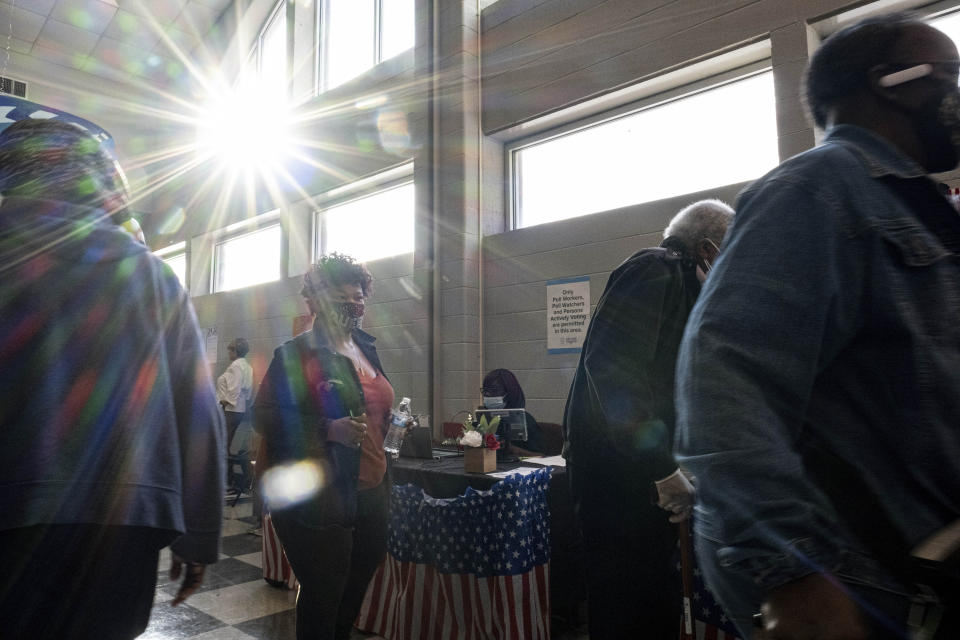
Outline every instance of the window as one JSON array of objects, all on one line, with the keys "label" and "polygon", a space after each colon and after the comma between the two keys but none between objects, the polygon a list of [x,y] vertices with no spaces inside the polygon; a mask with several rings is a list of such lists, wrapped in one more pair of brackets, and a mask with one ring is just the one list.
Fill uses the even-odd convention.
[{"label": "window", "polygon": [[413,47],[414,41],[414,0],[323,0],[320,16],[321,36],[321,91],[331,89],[361,74],[375,65]]},{"label": "window", "polygon": [[267,22],[258,40],[258,68],[260,83],[263,90],[279,96],[285,96],[287,91],[287,32],[285,2],[280,2]]},{"label": "window", "polygon": [[187,269],[186,242],[180,242],[155,251],[154,254],[170,267],[173,272],[177,277],[182,287],[187,288],[186,267]]},{"label": "window", "polygon": [[180,253],[180,254],[165,258],[162,259],[171,269],[177,277],[180,283],[185,289],[187,288],[186,275],[186,266],[187,262],[185,253]]},{"label": "window", "polygon": [[279,280],[281,276],[281,227],[279,222],[271,225],[228,237],[216,244],[214,255],[214,292],[227,291],[262,283]]},{"label": "window", "polygon": [[520,228],[679,195],[757,178],[778,164],[775,100],[772,72],[766,71],[624,115],[586,128],[517,146],[511,152],[514,226]]},{"label": "window", "polygon": [[387,60],[414,46],[415,22],[414,0],[379,0],[380,12],[379,25],[380,49],[377,61]]},{"label": "window", "polygon": [[930,25],[944,32],[960,47],[960,11],[952,12],[930,20]]},{"label": "window", "polygon": [[245,181],[255,171],[272,180],[277,166],[286,161],[291,150],[289,106],[289,83],[287,50],[288,40],[285,2],[279,2],[265,23],[239,73],[234,86],[230,91],[212,91],[197,121],[197,149],[202,160],[216,160],[221,169],[226,169],[224,184],[233,185],[242,172]]},{"label": "window", "polygon": [[242,66],[236,82],[236,88],[240,99],[256,98],[262,100],[269,98],[273,102],[286,102],[287,86],[287,35],[286,14],[284,2],[279,2],[261,30],[248,57]]},{"label": "window", "polygon": [[316,255],[334,252],[344,253],[364,262],[414,251],[414,186],[411,181],[394,187],[381,190],[369,195],[327,208],[316,213]]}]

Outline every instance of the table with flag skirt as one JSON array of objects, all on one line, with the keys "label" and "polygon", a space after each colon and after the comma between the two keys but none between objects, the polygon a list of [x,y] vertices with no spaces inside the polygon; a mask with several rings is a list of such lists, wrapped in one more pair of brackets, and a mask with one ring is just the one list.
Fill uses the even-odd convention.
[{"label": "table with flag skirt", "polygon": [[549,563],[550,555],[549,510],[546,502],[551,470],[547,467],[526,475],[511,475],[484,492],[470,488],[460,497],[441,499],[432,498],[416,485],[393,486],[388,555],[371,580],[356,626],[391,640],[522,640],[547,640],[550,636]]},{"label": "table with flag skirt", "polygon": [[263,514],[262,529],[262,545],[261,560],[264,579],[272,583],[284,583],[288,589],[298,590],[299,584],[287,559],[279,538],[273,525],[271,514],[267,511]]},{"label": "table with flag skirt", "polygon": [[741,640],[736,628],[731,619],[727,617],[725,613],[704,581],[702,574],[694,557],[692,571],[694,579],[691,607],[691,614],[693,626],[692,634],[681,634],[681,640]]}]

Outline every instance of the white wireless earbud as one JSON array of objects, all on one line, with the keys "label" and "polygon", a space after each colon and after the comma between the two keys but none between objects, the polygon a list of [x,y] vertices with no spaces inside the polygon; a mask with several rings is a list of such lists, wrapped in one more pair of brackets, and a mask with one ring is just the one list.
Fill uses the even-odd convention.
[{"label": "white wireless earbud", "polygon": [[891,87],[906,83],[932,74],[933,68],[931,64],[920,64],[880,77],[879,82],[880,86],[885,87]]}]

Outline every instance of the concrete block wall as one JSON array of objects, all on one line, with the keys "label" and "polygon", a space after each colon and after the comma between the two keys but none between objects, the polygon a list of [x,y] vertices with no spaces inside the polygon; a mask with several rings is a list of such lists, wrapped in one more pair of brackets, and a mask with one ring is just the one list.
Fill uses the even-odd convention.
[{"label": "concrete block wall", "polygon": [[237,290],[194,297],[193,302],[201,330],[215,328],[217,333],[217,361],[211,372],[215,378],[225,370],[229,363],[226,347],[235,337],[245,337],[251,348],[247,358],[254,370],[254,390],[256,391],[272,357],[274,349],[292,336],[292,321],[295,316],[308,312],[299,295],[301,283],[298,278],[288,278],[279,282],[267,283]]},{"label": "concrete block wall", "polygon": [[385,371],[395,391],[398,402],[401,396],[410,397],[413,413],[430,413],[427,367],[429,344],[429,332],[428,313],[423,293],[414,281],[413,254],[402,255],[371,262],[367,264],[374,278],[373,293],[369,300],[363,328],[376,338],[376,346]]},{"label": "concrete block wall", "polygon": [[682,66],[767,37],[781,29],[791,29],[864,3],[847,0],[638,0],[501,0],[482,11],[482,26],[484,131],[494,132]]},{"label": "concrete block wall", "polygon": [[[536,129],[536,120],[549,115],[555,122],[565,109],[590,107],[588,102],[632,85],[755,42],[769,40],[776,99],[779,154],[783,160],[815,145],[815,132],[806,120],[800,102],[800,82],[807,59],[820,40],[809,24],[864,3],[846,0],[499,0],[481,11],[482,131],[502,145],[521,140],[523,127]],[[483,267],[484,371],[503,366],[514,371],[524,388],[529,409],[540,419],[555,422],[561,419],[567,393],[579,355],[548,355],[546,348],[546,280],[589,275],[592,311],[611,270],[637,249],[658,244],[668,219],[686,204],[705,197],[718,197],[732,204],[741,185],[732,186],[524,229],[509,230],[507,207],[484,209]],[[484,164],[504,178],[499,185],[484,180],[484,200],[503,199],[507,181],[501,152],[499,162]]]},{"label": "concrete block wall", "polygon": [[591,314],[612,270],[640,248],[660,245],[663,230],[671,217],[686,205],[704,198],[718,198],[731,203],[742,184],[726,187],[509,232],[484,238],[484,369],[507,368],[515,373],[525,393],[528,409],[538,420],[560,423],[568,390],[579,359],[579,354],[548,354],[546,342],[546,281],[556,278],[590,276]]},{"label": "concrete block wall", "polygon": [[[662,228],[679,208],[702,197],[719,197],[732,203],[741,184],[525,229],[509,230],[504,146],[515,140],[520,127],[620,89],[752,43],[769,40],[775,84],[780,155],[783,159],[814,145],[814,135],[799,106],[799,82],[807,56],[818,40],[808,23],[863,4],[855,0],[501,0],[487,5],[478,16],[476,2],[417,0],[416,49],[402,60],[385,64],[335,90],[310,106],[344,106],[361,96],[388,95],[391,106],[406,114],[413,137],[409,158],[414,160],[417,205],[415,254],[372,263],[376,286],[365,326],[377,337],[383,362],[398,394],[412,396],[415,410],[434,414],[435,424],[476,403],[483,373],[498,366],[514,369],[525,389],[530,409],[541,419],[559,422],[577,355],[547,355],[545,281],[559,277],[589,275],[594,305],[611,270],[637,249],[659,244]],[[202,322],[216,322],[224,351],[218,370],[226,366],[225,345],[235,331],[250,330],[255,361],[289,336],[291,318],[302,311],[297,278],[196,299]],[[322,152],[324,163],[348,167],[353,174],[374,171],[400,159],[378,151],[339,157],[332,147]],[[338,110],[338,119],[317,125],[311,133],[349,147],[350,131],[362,129],[366,118]],[[311,188],[329,188],[348,178],[316,177]],[[242,321],[232,319],[245,311],[253,314]],[[301,234],[310,226],[294,224]]]},{"label": "concrete block wall", "polygon": [[[422,364],[427,342],[427,326],[425,309],[412,288],[413,258],[412,253],[367,263],[374,278],[373,296],[369,299],[363,327],[377,339],[376,345],[384,368],[397,394],[411,397],[414,412],[427,412],[427,376]],[[263,284],[232,291],[194,297],[193,301],[201,329],[216,328],[218,339],[218,357],[212,372],[215,377],[220,375],[229,364],[226,348],[228,343],[236,337],[246,337],[251,347],[247,357],[254,369],[255,391],[266,371],[275,348],[292,337],[293,318],[309,312],[299,293],[302,283],[301,277],[297,275],[277,282]]]},{"label": "concrete block wall", "polygon": [[438,77],[435,105],[437,110],[433,178],[436,185],[432,214],[438,227],[434,255],[439,273],[433,294],[439,298],[433,333],[435,354],[432,385],[434,400],[432,409],[436,425],[458,412],[475,406],[481,381],[480,360],[482,321],[480,303],[480,172],[481,162],[479,102],[479,16],[475,2],[439,2],[430,9],[438,11],[434,21],[438,31],[433,35]]}]

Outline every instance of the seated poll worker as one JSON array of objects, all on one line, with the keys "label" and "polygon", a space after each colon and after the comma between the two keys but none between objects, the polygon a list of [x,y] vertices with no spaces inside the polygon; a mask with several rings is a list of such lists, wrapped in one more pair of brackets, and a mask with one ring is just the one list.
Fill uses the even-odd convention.
[{"label": "seated poll worker", "polygon": [[[515,375],[509,370],[500,368],[490,371],[484,378],[482,385],[481,392],[483,399],[483,409],[491,410],[502,409],[525,409],[525,395]],[[510,452],[519,456],[542,456],[543,447],[541,430],[535,418],[528,412],[524,410],[524,416],[526,421],[527,441],[515,440],[510,440]]]},{"label": "seated poll worker", "polygon": [[369,581],[386,552],[389,486],[383,443],[395,392],[385,375],[373,344],[374,338],[360,329],[365,303],[371,291],[372,277],[363,265],[346,256],[334,253],[323,257],[304,275],[302,293],[315,317],[313,327],[277,348],[254,403],[254,427],[263,437],[264,446],[257,469],[267,467],[261,481],[278,536],[301,586],[297,600],[297,639],[348,640]]}]

